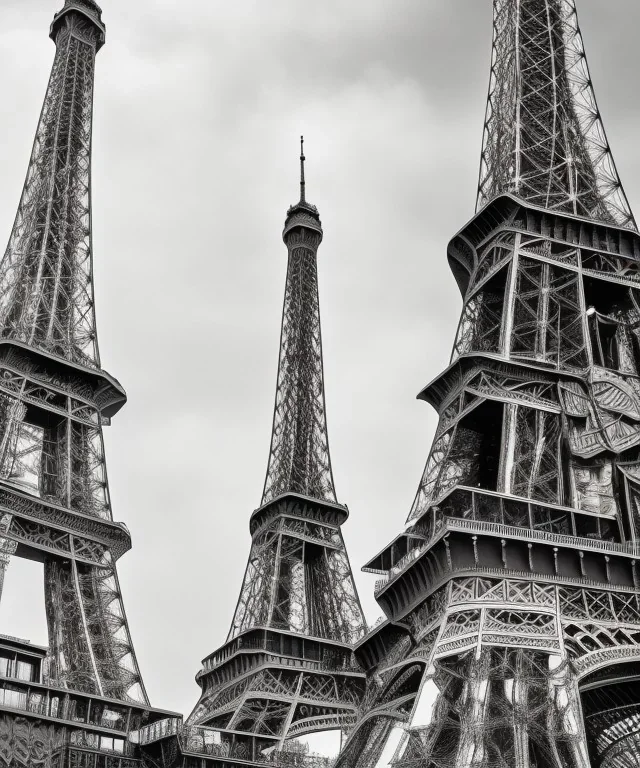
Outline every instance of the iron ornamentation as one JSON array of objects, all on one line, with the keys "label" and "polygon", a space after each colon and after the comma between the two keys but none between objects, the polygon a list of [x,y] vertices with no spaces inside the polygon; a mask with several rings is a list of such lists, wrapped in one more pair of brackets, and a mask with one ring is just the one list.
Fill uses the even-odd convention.
[{"label": "iron ornamentation", "polygon": [[[271,445],[261,504],[250,517],[251,550],[227,641],[205,659],[197,678],[201,695],[189,718],[150,708],[133,649],[117,577],[116,562],[132,546],[127,529],[112,518],[101,429],[126,401],[121,384],[101,368],[94,312],[91,227],[91,133],[95,55],[106,41],[101,11],[93,0],[67,0],[51,27],[56,53],[18,213],[0,269],[0,585],[12,557],[30,557],[44,562],[49,642],[47,649],[0,635],[0,765],[52,768],[188,768],[252,766],[319,768],[626,768],[640,765],[640,441],[640,238],[609,147],[585,56],[574,0],[494,0],[493,49],[476,214],[450,241],[447,256],[464,301],[449,366],[419,394],[440,415],[436,434],[403,532],[364,567],[380,576],[375,592],[385,618],[368,632],[341,531],[349,512],[336,498],[326,423],[317,262],[323,232],[317,208],[307,202],[302,151],[300,199],[287,213],[283,235],[288,257]],[[331,729],[342,732],[343,748],[335,761],[309,754],[298,738]]]}]

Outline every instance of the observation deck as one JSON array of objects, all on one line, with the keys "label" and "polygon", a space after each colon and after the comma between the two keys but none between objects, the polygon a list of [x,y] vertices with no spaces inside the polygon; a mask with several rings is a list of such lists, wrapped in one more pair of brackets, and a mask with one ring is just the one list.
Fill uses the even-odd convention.
[{"label": "observation deck", "polygon": [[273,748],[252,754],[246,744],[221,742],[221,732],[207,727],[183,725],[181,718],[169,718],[144,727],[131,734],[132,740],[146,751],[158,750],[162,743],[173,742],[177,744],[180,754],[186,757],[196,757],[202,760],[204,765],[228,768],[244,766],[283,768],[333,768],[336,760],[291,748],[278,750]]},{"label": "observation deck", "polygon": [[367,564],[367,570],[388,575],[376,583],[376,597],[390,618],[400,620],[428,595],[448,580],[462,574],[481,574],[504,578],[510,576],[538,581],[595,586],[602,589],[635,592],[640,586],[640,571],[637,566],[640,555],[640,543],[624,540],[616,517],[592,514],[585,511],[463,486],[457,486],[433,508],[428,520],[421,518],[411,530],[395,541]]},{"label": "observation deck", "polygon": [[96,49],[97,51],[106,43],[106,27],[102,20],[102,10],[94,0],[66,0],[65,5],[59,12],[55,14],[50,30],[50,37],[55,41],[60,27],[65,16],[72,12],[79,13],[97,29],[99,34]]},{"label": "observation deck", "polygon": [[[509,230],[552,239],[557,243],[614,256],[640,263],[640,234],[632,229],[544,208],[534,205],[506,192],[494,198],[477,212],[474,217],[450,240],[447,251],[449,263],[462,295],[464,297],[470,284],[471,278],[478,265],[477,255],[480,248],[496,233]],[[633,281],[638,285],[637,271]],[[598,276],[603,277],[599,268]]]}]

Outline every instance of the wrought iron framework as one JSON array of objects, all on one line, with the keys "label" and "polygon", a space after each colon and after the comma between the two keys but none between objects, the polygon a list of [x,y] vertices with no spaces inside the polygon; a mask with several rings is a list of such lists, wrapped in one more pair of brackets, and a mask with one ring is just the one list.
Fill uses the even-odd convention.
[{"label": "wrought iron framework", "polygon": [[[100,8],[90,0],[70,0],[55,18],[51,31],[56,54],[17,216],[0,270],[0,409],[1,413],[0,476],[4,537],[28,548],[39,545],[45,565],[45,585],[51,648],[51,676],[58,684],[93,693],[148,703],[129,636],[115,568],[116,551],[98,535],[97,524],[119,531],[122,544],[129,546],[128,537],[112,521],[102,437],[102,423],[124,400],[124,393],[116,381],[100,370],[94,310],[91,245],[90,160],[95,55],[105,40]],[[65,531],[55,529],[63,516],[56,508],[66,511]]]},{"label": "wrought iron framework", "polygon": [[640,764],[640,576],[637,565],[640,549],[640,239],[616,171],[593,94],[573,0],[494,0],[494,43],[476,216],[451,241],[447,254],[464,302],[450,366],[419,395],[439,411],[439,427],[404,532],[365,567],[381,575],[375,594],[387,617],[357,648],[357,657],[369,671],[367,690],[357,723],[338,761],[338,768],[623,768]]},{"label": "wrought iron framework", "polygon": [[251,516],[252,546],[242,588],[226,645],[207,658],[197,678],[203,693],[189,720],[189,725],[214,728],[225,749],[239,750],[246,758],[259,762],[275,747],[279,753],[293,737],[317,730],[347,729],[354,723],[356,710],[363,693],[364,675],[353,657],[353,646],[365,633],[366,627],[340,528],[349,511],[336,501],[327,437],[317,274],[317,251],[323,235],[318,209],[305,200],[304,154],[301,152],[301,200],[289,209],[282,238],[289,249],[271,449],[261,507]]},{"label": "wrought iron framework", "polygon": [[51,27],[57,49],[18,211],[5,255],[0,265],[0,319],[2,338],[19,341],[29,346],[84,366],[100,367],[93,296],[91,236],[90,163],[95,55],[104,42],[104,28],[93,0],[75,0],[65,5],[65,9]]},{"label": "wrought iron framework", "polygon": [[635,223],[616,169],[596,101],[587,63],[574,0],[546,0],[542,2],[527,0],[495,0],[494,5],[493,49],[489,95],[485,123],[478,196],[478,209],[502,192],[510,192],[538,206],[634,228]]},{"label": "wrought iron framework", "polygon": [[129,633],[115,562],[132,545],[125,525],[113,522],[101,429],[127,400],[121,385],[100,367],[93,296],[91,224],[91,144],[95,56],[106,40],[100,7],[92,0],[67,0],[50,27],[56,52],[16,219],[0,269],[0,572],[2,576],[12,555],[43,562],[49,645],[40,658],[28,643],[0,636],[0,763],[8,768],[27,765],[48,768],[131,768],[136,762],[126,740],[128,731],[160,717],[150,708]]},{"label": "wrought iron framework", "polygon": [[293,492],[330,502],[336,502],[328,442],[325,406],[321,329],[318,290],[317,253],[323,234],[317,208],[306,202],[306,185],[304,173],[305,156],[301,149],[300,202],[289,210],[283,235],[289,254],[282,320],[279,361],[271,445],[262,503],[267,503],[283,493]]}]

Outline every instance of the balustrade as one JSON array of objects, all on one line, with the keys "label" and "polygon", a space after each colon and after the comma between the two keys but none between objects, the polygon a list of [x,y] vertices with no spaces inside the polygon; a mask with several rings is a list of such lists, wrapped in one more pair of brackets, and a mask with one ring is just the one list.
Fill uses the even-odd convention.
[{"label": "balustrade", "polygon": [[[544,504],[531,500],[502,496],[495,493],[462,487],[458,487],[437,506],[432,509],[434,517],[429,538],[401,558],[389,571],[387,577],[376,582],[375,595],[379,593],[448,531],[467,531],[480,534],[484,533],[504,537],[571,547],[575,549],[640,557],[640,541],[620,542],[599,538],[596,533],[589,536],[572,535],[534,527],[535,510],[548,509]],[[576,531],[587,522],[597,525],[610,525],[612,521],[569,508],[549,506],[548,511],[554,514],[564,514],[570,522],[570,529]],[[518,526],[487,520],[486,517],[505,514],[503,507],[510,506],[522,512],[523,526]],[[576,523],[576,517],[581,521]]]},{"label": "balustrade", "polygon": [[220,741],[220,733],[211,729],[194,726],[184,726],[178,734],[181,747],[185,752],[215,757],[222,757],[242,759],[261,764],[274,766],[276,768],[332,768],[336,760],[318,755],[296,751],[278,750],[274,749],[267,753],[261,753],[255,756],[250,755],[248,745]]},{"label": "balustrade", "polygon": [[0,676],[0,707],[58,720],[76,726],[81,725],[87,730],[95,729],[110,731],[125,735],[128,726],[132,727],[141,714],[139,709],[129,707],[78,692],[50,687],[44,684],[23,682],[19,679]]}]

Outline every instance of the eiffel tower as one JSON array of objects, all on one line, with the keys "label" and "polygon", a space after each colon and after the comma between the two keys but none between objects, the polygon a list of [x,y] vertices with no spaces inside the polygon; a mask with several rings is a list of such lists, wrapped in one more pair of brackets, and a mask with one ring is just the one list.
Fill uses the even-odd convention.
[{"label": "eiffel tower", "polygon": [[338,768],[630,768],[640,764],[640,238],[613,160],[594,95],[573,0],[494,0],[493,51],[476,214],[449,242],[447,257],[464,302],[449,366],[419,394],[439,413],[439,424],[406,527],[365,569],[382,575],[375,594],[388,619],[359,644],[355,654],[369,673],[361,717],[338,761]]},{"label": "eiffel tower", "polygon": [[179,722],[145,732],[146,751],[160,759],[160,747],[175,735],[185,766],[216,765],[289,765],[328,768],[328,762],[308,757],[292,740],[309,733],[346,730],[353,726],[364,691],[365,675],[354,658],[353,647],[367,631],[341,532],[349,510],[337,501],[330,458],[325,411],[322,350],[318,292],[317,253],[323,234],[318,209],[306,201],[305,160],[301,139],[300,200],[288,210],[283,233],[288,259],[271,447],[261,505],[250,517],[252,546],[231,629],[224,645],[206,658],[196,678],[203,691],[184,728]]},{"label": "eiffel tower", "polygon": [[126,526],[112,519],[101,428],[123,407],[127,396],[118,381],[101,368],[96,329],[92,267],[91,210],[91,138],[95,56],[106,40],[100,7],[92,0],[67,0],[50,27],[56,53],[17,214],[0,270],[0,571],[2,576],[11,556],[42,562],[49,643],[46,649],[15,638],[0,635],[0,764],[5,768],[129,768],[137,764],[138,750],[127,738],[130,731],[170,715],[150,708],[129,632],[115,562],[132,546]]}]

